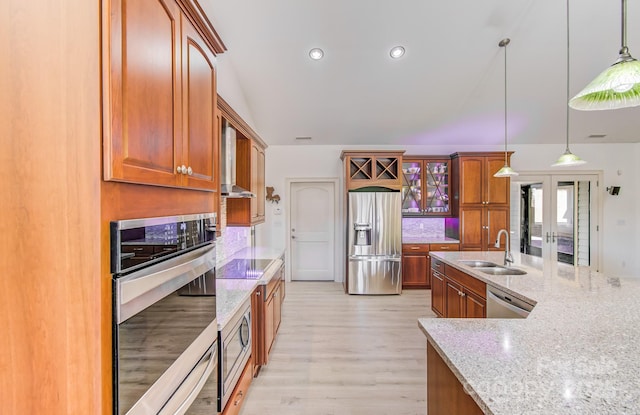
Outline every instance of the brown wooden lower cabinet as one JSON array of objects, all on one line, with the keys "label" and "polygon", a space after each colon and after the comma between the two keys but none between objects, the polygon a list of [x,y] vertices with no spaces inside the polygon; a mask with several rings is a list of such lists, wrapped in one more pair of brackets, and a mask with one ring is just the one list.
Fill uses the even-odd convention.
[{"label": "brown wooden lower cabinet", "polygon": [[445,286],[444,275],[440,273],[433,268],[431,268],[431,285],[432,309],[439,317],[443,317],[445,314]]},{"label": "brown wooden lower cabinet", "polygon": [[257,376],[263,360],[263,352],[262,348],[264,333],[264,308],[262,304],[263,302],[263,286],[259,286],[254,289],[251,298],[251,313],[252,319],[251,323],[252,337],[252,376]]},{"label": "brown wooden lower cabinet", "polygon": [[409,289],[413,288],[420,289],[429,289],[432,285],[430,275],[430,259],[429,252],[436,251],[459,251],[459,244],[451,243],[442,243],[440,244],[403,244],[402,249],[402,281],[403,289]]},{"label": "brown wooden lower cabinet", "polygon": [[463,386],[440,356],[428,340],[427,345],[427,415],[445,415],[460,414],[469,415],[484,414],[470,395],[466,393]]},{"label": "brown wooden lower cabinet", "polygon": [[254,291],[252,295],[252,338],[253,376],[257,376],[261,366],[266,365],[269,359],[269,354],[274,343],[281,321],[282,303],[285,290],[284,273],[284,265],[276,273],[267,285],[258,286]]},{"label": "brown wooden lower cabinet", "polygon": [[486,318],[486,284],[483,282],[453,267],[443,264],[440,260],[432,259],[431,276],[432,285],[431,289],[432,309],[439,317],[454,318]]},{"label": "brown wooden lower cabinet", "polygon": [[451,279],[445,277],[445,312],[444,316],[448,318],[459,318],[464,317],[464,305],[462,297],[462,286],[454,281],[450,280]]},{"label": "brown wooden lower cabinet", "polygon": [[486,318],[486,299],[476,294],[471,291],[465,290],[464,303],[465,317],[470,318]]},{"label": "brown wooden lower cabinet", "polygon": [[245,397],[253,377],[253,362],[251,357],[245,367],[232,393],[227,402],[227,404],[222,413],[222,415],[235,415],[239,414]]},{"label": "brown wooden lower cabinet", "polygon": [[402,289],[416,288],[421,289],[430,288],[429,275],[429,244],[403,244],[402,249]]}]

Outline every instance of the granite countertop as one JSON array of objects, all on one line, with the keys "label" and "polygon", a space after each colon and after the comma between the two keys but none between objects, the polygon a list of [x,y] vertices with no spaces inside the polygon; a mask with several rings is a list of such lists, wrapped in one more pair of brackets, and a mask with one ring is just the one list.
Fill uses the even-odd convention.
[{"label": "granite countertop", "polygon": [[422,236],[406,236],[402,235],[402,243],[405,244],[447,244],[449,243],[454,244],[458,244],[459,240],[451,238],[430,236],[426,235]]},{"label": "granite countertop", "polygon": [[241,250],[235,253],[228,258],[228,260],[237,259],[277,259],[282,257],[284,253],[283,249],[278,249],[267,247],[261,247],[248,247]]},{"label": "granite countertop", "polygon": [[632,414],[640,412],[640,310],[637,306],[640,296],[640,280],[616,278],[584,268],[555,263],[546,263],[539,258],[514,253],[514,266],[527,271],[527,275],[495,276],[484,274],[456,261],[463,259],[472,260],[486,260],[501,264],[505,255],[500,252],[439,252],[432,256],[536,306],[527,319],[448,319],[420,318],[418,324],[431,343],[484,412],[488,414]]},{"label": "granite countertop", "polygon": [[[268,284],[282,264],[281,258],[283,251],[269,248],[254,248],[245,248],[226,259],[225,263],[235,259],[272,259],[272,261],[265,270],[264,274],[258,279],[216,279],[216,316],[218,324],[218,330],[221,330],[228,322],[242,307],[247,302],[256,286]],[[224,264],[218,264],[219,267]]]}]

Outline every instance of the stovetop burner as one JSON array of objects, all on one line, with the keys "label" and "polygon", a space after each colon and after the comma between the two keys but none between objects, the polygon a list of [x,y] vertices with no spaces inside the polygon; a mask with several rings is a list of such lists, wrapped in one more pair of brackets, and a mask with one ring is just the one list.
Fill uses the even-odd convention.
[{"label": "stovetop burner", "polygon": [[259,279],[264,274],[264,270],[272,261],[269,259],[235,259],[219,268],[216,272],[216,278],[223,279]]}]

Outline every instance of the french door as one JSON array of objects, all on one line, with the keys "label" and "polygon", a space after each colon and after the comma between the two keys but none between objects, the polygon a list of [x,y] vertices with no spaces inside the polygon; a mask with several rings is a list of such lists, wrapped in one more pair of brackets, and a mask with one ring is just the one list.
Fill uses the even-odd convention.
[{"label": "french door", "polygon": [[600,249],[599,245],[599,179],[597,174],[554,173],[548,174],[523,175],[512,178],[512,192],[517,191],[519,195],[518,203],[512,195],[512,220],[518,218],[518,224],[512,223],[513,238],[512,251],[517,249],[522,253],[541,257],[547,260],[560,262],[578,266],[588,266],[598,270]]}]

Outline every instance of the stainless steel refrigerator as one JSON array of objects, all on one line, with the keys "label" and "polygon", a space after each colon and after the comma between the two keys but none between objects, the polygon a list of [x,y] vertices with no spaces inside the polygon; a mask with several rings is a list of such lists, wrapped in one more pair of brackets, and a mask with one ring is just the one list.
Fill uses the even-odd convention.
[{"label": "stainless steel refrigerator", "polygon": [[349,192],[348,201],[348,236],[347,247],[348,251],[347,284],[349,294],[400,294],[402,286],[401,281],[401,192],[392,192]]}]

